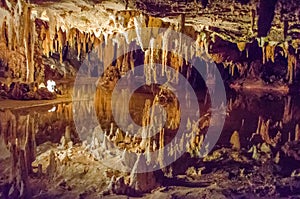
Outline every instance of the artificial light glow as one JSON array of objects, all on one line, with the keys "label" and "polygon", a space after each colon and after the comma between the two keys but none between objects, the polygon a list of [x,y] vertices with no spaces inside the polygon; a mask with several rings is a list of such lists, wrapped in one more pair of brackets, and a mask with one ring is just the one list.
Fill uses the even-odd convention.
[{"label": "artificial light glow", "polygon": [[53,108],[47,111],[50,112],[55,112],[56,110],[56,106],[53,106]]},{"label": "artificial light glow", "polygon": [[51,80],[48,80],[47,83],[47,88],[50,92],[54,92],[55,91],[55,87],[56,85],[55,81]]}]

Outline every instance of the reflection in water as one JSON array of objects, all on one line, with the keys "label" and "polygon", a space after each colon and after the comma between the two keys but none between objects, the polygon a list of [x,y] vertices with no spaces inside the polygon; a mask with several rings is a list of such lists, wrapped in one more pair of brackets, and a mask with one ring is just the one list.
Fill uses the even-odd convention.
[{"label": "reflection in water", "polygon": [[[79,135],[83,132],[87,133],[87,138],[91,139],[97,135],[99,138],[98,142],[106,148],[109,148],[110,140],[120,148],[129,150],[130,149],[140,148],[144,151],[154,151],[166,145],[174,136],[169,136],[175,133],[178,126],[179,121],[178,102],[172,97],[172,93],[166,93],[159,89],[154,89],[154,93],[146,89],[147,93],[142,87],[139,91],[134,93],[129,102],[130,106],[130,115],[137,124],[145,126],[161,119],[154,117],[151,107],[155,107],[157,103],[166,109],[166,124],[164,129],[158,132],[151,134],[157,142],[148,142],[142,144],[143,140],[137,136],[131,135],[127,132],[121,132],[116,125],[113,123],[114,119],[111,113],[110,94],[96,94],[96,100],[98,104],[95,109],[99,117],[100,125],[104,132],[100,130],[99,126],[87,132],[90,126],[95,124],[87,119],[85,119],[93,110],[93,101],[87,99],[70,103],[63,103],[49,106],[27,109],[5,110],[0,111],[1,124],[0,125],[0,143],[5,143],[6,147],[1,150],[2,157],[1,162],[6,162],[5,158],[9,153],[10,172],[1,169],[1,175],[6,176],[15,188],[15,190],[20,192],[26,190],[28,173],[31,173],[33,169],[31,164],[35,159],[37,152],[35,147],[47,141],[58,143],[63,135],[73,140],[73,142],[79,142],[73,121],[72,105],[78,107],[75,112],[83,118],[82,123],[85,128],[77,130]],[[267,94],[258,96],[245,94],[231,93],[228,99],[226,121],[218,145],[239,148],[250,148],[258,143],[266,143],[278,149],[287,141],[299,140],[300,104],[300,96],[280,96]],[[208,109],[205,111],[201,111],[201,118],[205,118],[200,123],[203,127],[197,127],[198,131],[193,129],[192,121],[187,128],[194,133],[188,134],[190,140],[189,149],[196,149],[204,139],[203,133],[199,132],[199,129],[203,129],[210,124],[214,124],[215,121],[209,121]],[[179,150],[186,150],[180,138],[175,142],[179,145],[173,145],[168,148],[168,155],[177,158]],[[120,114],[115,116],[122,120],[122,113],[124,113],[124,103],[120,98],[118,109]],[[201,110],[205,109],[204,103],[205,97],[199,99]],[[121,95],[128,95],[125,89]]]},{"label": "reflection in water", "polygon": [[[0,127],[0,143],[6,143],[1,151],[1,159],[3,159],[2,165],[5,165],[5,168],[0,167],[0,172],[3,179],[7,179],[11,187],[9,190],[11,191],[10,195],[13,196],[24,195],[26,199],[29,193],[22,193],[30,190],[27,188],[28,184],[28,175],[34,171],[31,164],[35,159],[37,153],[36,149],[37,145],[41,144],[47,141],[58,142],[64,133],[66,128],[68,129],[72,124],[72,106],[70,102],[56,105],[35,108],[31,108],[0,111],[0,116],[1,120]],[[72,137],[75,142],[76,138],[73,127],[73,133]],[[11,163],[6,163],[6,160],[7,160]],[[4,160],[4,157],[9,158]]]},{"label": "reflection in water", "polygon": [[[225,145],[229,142],[230,134],[237,130],[241,137],[242,146],[246,148],[249,140],[257,134],[261,135],[262,140],[273,145],[278,142],[282,143],[283,141],[298,139],[295,135],[295,132],[299,132],[300,114],[300,105],[299,96],[283,96],[263,95],[259,96],[233,93],[228,100],[226,120],[221,138],[220,144]],[[41,107],[28,109],[8,110],[0,111],[1,123],[1,135],[4,139],[6,144],[13,143],[23,148],[26,141],[26,131],[34,135],[35,141],[38,145],[46,141],[58,142],[65,131],[66,126],[73,126],[72,103],[64,103],[51,106]],[[167,109],[167,123],[166,127],[171,127],[168,129],[174,129],[178,126],[180,113],[177,113],[178,107],[176,99],[172,105],[165,102],[173,99],[165,93],[161,94],[158,90],[156,94],[135,92],[129,101],[130,115],[137,124],[146,126],[150,121],[151,114],[150,109],[156,102]],[[96,109],[102,129],[109,131],[113,120],[111,110],[110,96],[102,93],[98,99]],[[92,110],[93,101],[87,100],[72,102],[81,108],[75,111],[79,115],[86,119]],[[116,117],[122,118],[124,106],[118,106],[119,113]],[[86,128],[90,125],[90,121],[86,120]],[[202,111],[201,116],[205,115],[207,112]],[[121,104],[125,102],[120,100]],[[206,110],[201,106],[202,110]],[[128,121],[124,118],[123,121]]]},{"label": "reflection in water", "polygon": [[281,96],[268,94],[257,96],[258,95],[240,94],[233,94],[230,98],[228,105],[229,111],[230,109],[229,115],[226,120],[222,135],[220,140],[223,140],[219,143],[226,143],[226,139],[230,136],[228,133],[238,130],[241,137],[241,142],[244,147],[248,147],[254,142],[263,141],[275,147],[277,145],[282,145],[284,142],[298,139],[295,133],[300,120],[299,103],[299,96]]}]

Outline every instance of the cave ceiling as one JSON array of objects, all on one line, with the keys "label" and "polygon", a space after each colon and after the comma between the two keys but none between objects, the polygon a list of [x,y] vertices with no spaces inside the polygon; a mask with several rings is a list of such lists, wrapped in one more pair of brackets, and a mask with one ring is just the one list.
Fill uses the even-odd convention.
[{"label": "cave ceiling", "polygon": [[[299,38],[300,30],[298,26],[300,18],[299,14],[300,12],[297,1],[290,0],[286,1],[282,0],[272,0],[267,2],[255,0],[238,0],[194,1],[188,0],[184,1],[166,0],[168,1],[152,0],[143,1],[139,0],[121,0],[99,1],[94,0],[48,1],[35,0],[30,2],[31,6],[33,7],[32,16],[54,24],[64,30],[69,30],[72,28],[76,28],[83,32],[89,32],[99,36],[103,32],[112,32],[123,31],[125,25],[117,26],[111,21],[122,20],[127,21],[136,12],[159,18],[168,23],[175,24],[179,24],[183,22],[186,27],[192,27],[196,32],[208,31],[217,35],[226,40],[234,42],[249,42],[259,37],[266,38],[267,41],[278,42],[297,40]],[[12,9],[14,2],[10,2],[6,0],[6,10]]]},{"label": "cave ceiling", "polygon": [[[148,35],[138,36],[138,27],[167,28],[181,32],[193,38],[196,46],[191,48],[189,54],[203,55],[215,63],[226,63],[239,62],[234,57],[238,57],[238,52],[233,51],[248,51],[247,44],[257,42],[262,51],[262,64],[269,60],[275,61],[275,47],[280,47],[282,53],[288,60],[288,69],[292,75],[298,52],[300,40],[300,8],[297,0],[272,0],[268,1],[250,0],[237,0],[195,1],[188,0],[184,1],[166,0],[168,1],[152,0],[143,1],[137,0],[124,0],[96,1],[80,0],[42,1],[2,0],[0,8],[0,21],[2,25],[0,41],[6,46],[9,50],[1,52],[0,57],[5,62],[15,62],[7,65],[13,66],[13,71],[16,76],[29,82],[36,80],[34,72],[37,67],[40,52],[44,55],[50,56],[54,53],[60,54],[60,61],[63,61],[63,49],[68,45],[74,48],[77,44],[78,58],[93,48],[95,43],[100,43],[117,34],[123,34],[128,44],[135,40],[141,45],[149,43],[152,36],[162,45],[163,36],[152,32]],[[18,67],[24,70],[24,67],[17,66],[26,59],[26,70],[17,75]],[[220,43],[227,48],[211,48],[212,43],[216,45]],[[130,30],[137,31],[135,35],[127,35]],[[16,56],[12,54],[17,52],[21,56]],[[186,52],[189,45],[184,45]],[[200,54],[198,46],[202,49]],[[290,83],[293,79],[289,77]]]}]

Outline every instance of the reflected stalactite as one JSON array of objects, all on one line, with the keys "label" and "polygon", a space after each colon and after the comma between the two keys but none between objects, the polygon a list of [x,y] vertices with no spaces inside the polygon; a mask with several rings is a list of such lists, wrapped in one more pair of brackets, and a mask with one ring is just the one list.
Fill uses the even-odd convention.
[{"label": "reflected stalactite", "polygon": [[298,141],[299,141],[300,137],[300,131],[299,124],[296,124],[295,131],[295,139],[293,140]]},{"label": "reflected stalactite", "polygon": [[9,188],[15,192],[10,194],[16,194],[21,197],[30,197],[30,191],[28,183],[28,175],[32,172],[32,168],[31,163],[34,161],[36,153],[36,142],[35,138],[36,130],[36,126],[34,118],[30,118],[29,114],[27,115],[16,115],[12,112],[8,110],[0,111],[1,121],[1,127],[0,136],[4,138],[5,146],[9,149],[10,153],[11,165],[8,165],[11,171],[9,178],[9,183],[13,187]]},{"label": "reflected stalactite", "polygon": [[284,106],[283,121],[284,125],[285,124],[292,120],[293,116],[292,107],[292,100],[291,96],[289,96],[285,98],[284,103],[285,101]]},{"label": "reflected stalactite", "polygon": [[270,125],[271,121],[269,118],[266,122],[261,116],[259,116],[258,127],[257,126],[257,131],[260,135],[263,141],[270,145],[274,147],[278,144],[281,139],[282,135],[282,133],[278,130],[277,134],[273,137],[270,136]]}]

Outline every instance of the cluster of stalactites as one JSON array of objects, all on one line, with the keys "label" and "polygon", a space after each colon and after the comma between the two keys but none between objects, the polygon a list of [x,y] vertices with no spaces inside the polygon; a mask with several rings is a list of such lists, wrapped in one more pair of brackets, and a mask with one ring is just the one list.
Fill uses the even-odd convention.
[{"label": "cluster of stalactites", "polygon": [[[41,35],[43,42],[43,53],[48,56],[55,52],[59,52],[61,63],[63,56],[63,49],[67,44],[77,49],[78,60],[83,55],[94,49],[97,53],[99,59],[103,61],[104,69],[111,64],[116,58],[116,64],[120,71],[126,72],[130,69],[134,69],[134,52],[130,52],[129,46],[134,40],[145,53],[144,59],[146,82],[149,84],[157,81],[157,75],[167,76],[170,81],[178,82],[178,73],[182,68],[184,64],[189,65],[188,61],[190,61],[195,57],[200,57],[208,62],[216,61],[216,55],[210,54],[210,43],[215,42],[215,34],[206,32],[193,32],[192,36],[197,39],[191,43],[185,43],[181,37],[174,38],[172,31],[180,31],[189,35],[189,28],[184,26],[184,19],[177,24],[167,24],[160,19],[151,16],[147,17],[141,14],[126,12],[117,13],[117,16],[112,17],[109,23],[113,31],[115,27],[124,30],[123,34],[116,34],[112,31],[105,32],[105,29],[101,33],[83,32],[74,28],[70,29],[62,28],[49,22],[49,27],[42,26]],[[265,42],[262,37],[258,42],[262,49],[263,55],[262,60],[263,64],[269,61],[275,63],[275,48],[278,46],[282,47],[285,56],[288,60],[288,65],[287,80],[292,83],[295,75],[296,61],[296,57],[287,51],[288,45],[269,42]],[[236,66],[239,71],[243,70],[243,65],[237,65],[229,60],[225,60],[226,66],[230,65],[230,73],[233,77]],[[245,51],[248,57],[248,50],[246,42],[238,42],[237,46],[240,51]],[[167,66],[171,66],[177,72],[173,74],[169,71]],[[158,71],[155,64],[161,64],[161,70]],[[164,27],[169,27],[164,31],[158,31]],[[224,57],[220,56],[220,60],[224,63]],[[144,28],[153,28],[150,30],[144,31]]]},{"label": "cluster of stalactites", "polygon": [[[0,32],[0,41],[2,45],[2,49],[5,45],[4,52],[6,48],[9,53],[5,55],[1,55],[1,59],[7,59],[12,64],[8,64],[15,76],[18,76],[23,80],[29,82],[34,82],[34,70],[35,66],[34,59],[34,52],[36,37],[36,33],[35,20],[32,14],[32,9],[30,5],[22,1],[18,1],[14,8],[11,4],[8,10],[1,9],[0,24],[1,27]],[[8,54],[11,53],[12,54],[15,52],[19,52],[20,54],[24,54],[26,59],[25,63],[20,56],[11,56]],[[25,64],[26,67],[22,66]],[[21,73],[20,75],[17,73]]]},{"label": "cluster of stalactites", "polygon": [[[141,14],[134,13],[120,12],[117,16],[111,17],[109,24],[113,30],[118,27],[125,32],[116,35],[114,31],[104,30],[100,33],[88,32],[83,32],[78,29],[74,28],[69,29],[64,26],[63,28],[53,24],[56,20],[50,21],[41,27],[40,38],[42,39],[43,53],[48,56],[55,52],[60,53],[60,61],[63,62],[63,50],[66,44],[77,49],[78,60],[82,56],[94,49],[98,54],[98,58],[103,61],[104,68],[109,66],[115,58],[120,71],[128,71],[128,69],[133,69],[133,53],[127,53],[131,50],[129,47],[132,42],[136,42],[145,53],[145,58],[144,63],[154,68],[154,63],[162,63],[161,76],[168,75],[170,76],[166,66],[168,65],[175,69],[177,72],[181,70],[185,60],[186,65],[192,60],[194,56],[203,57],[211,61],[209,57],[209,43],[213,41],[209,34],[204,32],[200,34],[195,31],[193,36],[198,39],[192,43],[187,43],[183,42],[181,36],[175,39],[172,31],[187,31],[190,29],[185,30],[184,21],[184,16],[177,25],[167,24],[160,19],[151,16],[147,17]],[[156,74],[154,70],[153,74],[147,73],[156,81]],[[165,26],[169,28],[164,31],[158,31]],[[153,28],[150,30],[144,31],[144,28]],[[169,78],[178,81],[178,77]]]},{"label": "cluster of stalactites", "polygon": [[[124,29],[133,28],[133,20],[135,15],[138,13],[134,11],[124,11],[116,13],[116,16],[112,15],[109,18],[109,20],[101,25],[95,31],[93,28],[85,30],[75,27],[71,24],[67,24],[58,16],[49,14],[48,21],[45,21],[41,28],[40,37],[43,42],[43,54],[49,56],[54,53],[60,53],[60,61],[63,62],[62,58],[63,48],[67,45],[73,47],[77,49],[78,59],[82,56],[89,52],[93,49],[99,51],[99,47],[109,46],[109,48],[113,47],[112,42],[115,38],[117,32],[125,32]],[[134,39],[125,34],[124,35],[125,39],[128,44]],[[101,52],[99,52],[99,58],[102,58]]]},{"label": "cluster of stalactites", "polygon": [[[275,63],[275,51],[276,47],[282,48],[281,49],[281,53],[287,60],[288,66],[287,64],[287,69],[286,78],[289,84],[292,84],[294,81],[296,73],[297,61],[297,46],[290,45],[287,41],[281,43],[269,42],[265,42],[265,38],[260,38],[259,40],[258,38],[259,45],[262,49],[263,56],[262,59],[262,63],[264,64],[269,61]],[[292,49],[294,50],[289,50]]]}]

